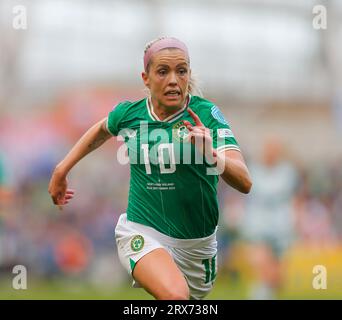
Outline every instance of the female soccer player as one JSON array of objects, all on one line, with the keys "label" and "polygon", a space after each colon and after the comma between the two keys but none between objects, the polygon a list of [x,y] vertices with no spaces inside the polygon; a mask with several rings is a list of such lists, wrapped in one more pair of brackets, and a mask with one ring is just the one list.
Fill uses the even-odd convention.
[{"label": "female soccer player", "polygon": [[244,193],[249,193],[252,183],[245,163],[236,140],[227,122],[217,106],[201,97],[193,95],[193,87],[188,50],[185,44],[177,39],[165,37],[153,41],[146,46],[144,54],[144,69],[142,79],[149,92],[148,97],[139,101],[119,103],[106,117],[88,130],[55,169],[50,182],[49,192],[55,205],[66,205],[75,193],[67,187],[67,174],[80,159],[100,146],[112,136],[120,136],[124,138],[128,149],[131,171],[129,197],[127,212],[120,215],[115,231],[115,235],[120,261],[133,278],[133,286],[142,287],[157,299],[203,299],[211,290],[215,279],[217,267],[216,262],[217,247],[216,232],[218,220],[217,185],[220,174],[226,183]]}]

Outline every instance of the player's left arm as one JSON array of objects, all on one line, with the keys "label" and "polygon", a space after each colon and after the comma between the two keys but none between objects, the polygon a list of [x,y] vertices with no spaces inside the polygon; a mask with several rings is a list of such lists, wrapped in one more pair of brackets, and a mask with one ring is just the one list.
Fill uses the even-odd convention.
[{"label": "player's left arm", "polygon": [[194,127],[189,121],[183,121],[187,128],[190,132],[189,136],[191,140],[196,146],[205,156],[206,159],[208,160],[218,168],[224,181],[231,186],[241,192],[246,194],[250,192],[252,185],[251,178],[247,166],[241,153],[236,147],[224,150],[219,150],[213,147],[213,143],[209,128],[204,125],[196,113],[189,108],[187,110],[195,123]]},{"label": "player's left arm", "polygon": [[241,192],[246,194],[250,192],[252,185],[252,181],[246,164],[242,155],[240,151],[232,149],[229,149],[222,152],[216,152],[216,156],[217,166],[224,168],[221,176],[225,182],[234,188]]}]

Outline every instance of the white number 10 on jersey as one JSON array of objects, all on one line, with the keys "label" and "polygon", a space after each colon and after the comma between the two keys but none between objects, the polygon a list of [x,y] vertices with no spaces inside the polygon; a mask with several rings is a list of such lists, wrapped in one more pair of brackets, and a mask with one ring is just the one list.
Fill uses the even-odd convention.
[{"label": "white number 10 on jersey", "polygon": [[[158,161],[160,168],[160,172],[163,174],[168,174],[173,173],[176,171],[176,167],[174,150],[173,143],[162,143],[158,145],[157,153],[158,157]],[[141,147],[143,152],[145,168],[146,170],[146,174],[151,174],[151,167],[149,155],[149,149],[148,144],[142,144]],[[165,167],[164,158],[164,152],[167,152],[170,160],[169,166],[171,167],[167,168]]]}]

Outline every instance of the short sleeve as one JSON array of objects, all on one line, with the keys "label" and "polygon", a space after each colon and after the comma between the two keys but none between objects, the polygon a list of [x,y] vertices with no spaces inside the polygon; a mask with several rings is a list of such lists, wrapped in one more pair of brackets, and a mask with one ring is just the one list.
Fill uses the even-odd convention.
[{"label": "short sleeve", "polygon": [[108,132],[115,136],[117,136],[121,128],[121,123],[127,109],[127,104],[128,106],[129,102],[123,102],[118,104],[109,112],[106,125]]},{"label": "short sleeve", "polygon": [[213,147],[219,152],[227,150],[232,149],[240,151],[239,145],[235,137],[229,124],[220,110],[216,105],[213,105],[210,110],[210,113],[208,122],[208,126],[211,130],[213,141]]}]

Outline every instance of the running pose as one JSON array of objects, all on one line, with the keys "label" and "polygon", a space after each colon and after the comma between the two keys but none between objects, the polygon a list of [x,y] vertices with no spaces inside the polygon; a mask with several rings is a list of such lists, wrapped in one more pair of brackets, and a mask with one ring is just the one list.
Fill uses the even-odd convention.
[{"label": "running pose", "polygon": [[50,182],[49,192],[55,205],[66,205],[75,193],[68,188],[66,176],[74,165],[113,136],[120,136],[127,145],[131,171],[129,197],[127,212],[120,215],[115,230],[115,235],[120,261],[132,276],[134,287],[142,287],[157,299],[203,299],[211,290],[215,279],[217,267],[216,260],[217,249],[216,234],[218,219],[217,185],[220,175],[227,184],[244,193],[249,193],[252,183],[238,144],[224,116],[215,104],[194,94],[194,84],[192,80],[188,50],[184,43],[174,38],[163,37],[151,42],[146,46],[144,53],[144,69],[142,79],[149,93],[147,98],[133,102],[126,101],[118,104],[106,117],[88,130],[55,169]]}]

